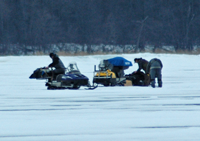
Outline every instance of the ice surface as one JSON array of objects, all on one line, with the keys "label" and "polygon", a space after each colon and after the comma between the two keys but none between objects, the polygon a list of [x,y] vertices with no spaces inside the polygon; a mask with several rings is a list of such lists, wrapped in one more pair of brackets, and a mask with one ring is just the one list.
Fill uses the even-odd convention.
[{"label": "ice surface", "polygon": [[101,86],[94,90],[85,90],[83,86],[78,90],[47,90],[45,86],[45,80],[39,80],[29,79],[29,77],[36,68],[47,66],[52,60],[47,56],[22,56],[16,57],[12,56],[4,57],[0,57],[0,111],[0,141],[200,141],[200,68],[200,55],[185,55],[155,54],[146,53],[142,54],[101,55],[87,56],[78,56],[72,57],[60,56],[66,67],[71,62],[76,62],[80,71],[92,81],[94,66],[99,64],[100,60],[120,56],[125,58],[133,62],[133,66],[125,71],[126,75],[136,70],[139,66],[132,60],[139,57],[149,60],[156,57],[161,59],[164,67],[162,71],[163,77],[163,88],[139,87],[135,86],[119,87],[105,87]]}]

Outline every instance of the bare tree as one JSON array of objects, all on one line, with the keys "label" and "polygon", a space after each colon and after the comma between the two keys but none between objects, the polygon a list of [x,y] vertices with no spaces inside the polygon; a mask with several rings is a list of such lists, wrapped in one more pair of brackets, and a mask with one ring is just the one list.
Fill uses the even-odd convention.
[{"label": "bare tree", "polygon": [[148,16],[146,16],[145,19],[144,19],[141,21],[136,21],[141,24],[139,32],[136,46],[135,51],[135,52],[139,51],[137,50],[140,49],[140,41],[142,33],[145,23],[145,22],[148,18]]},{"label": "bare tree", "polygon": [[189,46],[189,35],[191,24],[192,23],[195,16],[196,15],[192,13],[192,5],[191,3],[188,7],[187,15],[186,22],[186,27],[185,40],[185,44],[189,51],[190,50],[191,52],[192,48],[190,44]]}]

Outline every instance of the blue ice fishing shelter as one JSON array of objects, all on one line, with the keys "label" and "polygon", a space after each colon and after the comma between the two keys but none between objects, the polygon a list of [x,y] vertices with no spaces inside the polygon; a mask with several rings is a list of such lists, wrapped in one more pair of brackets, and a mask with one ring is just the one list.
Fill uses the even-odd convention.
[{"label": "blue ice fishing shelter", "polygon": [[126,59],[122,57],[113,57],[115,58],[107,59],[109,63],[113,65],[114,66],[121,66],[125,68],[129,68],[127,67],[132,66],[132,62],[127,60],[128,59]]}]

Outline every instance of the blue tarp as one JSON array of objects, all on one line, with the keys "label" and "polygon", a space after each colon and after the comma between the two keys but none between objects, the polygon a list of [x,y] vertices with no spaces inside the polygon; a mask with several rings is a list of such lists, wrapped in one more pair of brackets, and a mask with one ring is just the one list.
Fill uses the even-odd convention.
[{"label": "blue tarp", "polygon": [[125,59],[126,58],[120,57],[113,57],[115,58],[107,59],[113,66],[125,66],[123,67],[127,66],[126,67],[132,66],[132,62]]}]

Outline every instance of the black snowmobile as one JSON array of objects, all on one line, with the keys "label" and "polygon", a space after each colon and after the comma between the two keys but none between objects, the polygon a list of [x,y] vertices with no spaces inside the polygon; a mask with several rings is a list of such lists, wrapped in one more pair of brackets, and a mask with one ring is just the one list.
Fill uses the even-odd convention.
[{"label": "black snowmobile", "polygon": [[56,75],[53,79],[52,76],[51,69],[41,68],[36,69],[33,73],[29,78],[32,79],[46,79],[47,81],[46,83],[47,89],[51,90],[56,89],[78,89],[82,86],[86,86],[88,90],[89,89],[93,89],[97,88],[98,85],[92,86],[90,84],[88,77],[87,77],[80,72],[78,68],[76,63],[70,63],[68,67],[66,69],[65,74],[60,74]]},{"label": "black snowmobile", "polygon": [[133,65],[132,64],[131,62],[127,60],[122,57],[117,57],[109,59],[100,61],[100,62],[99,66],[98,64],[99,70],[96,70],[96,66],[95,64],[94,72],[93,83],[101,84],[105,86],[124,86],[125,82],[126,84],[126,79],[124,75],[124,70],[130,68],[128,67]]}]

